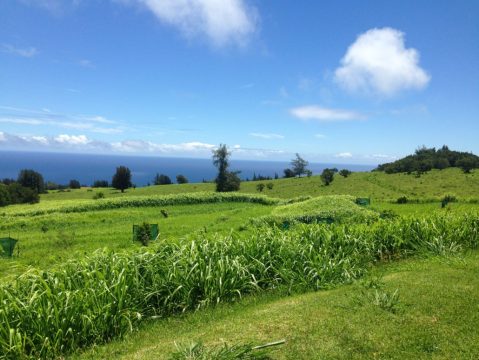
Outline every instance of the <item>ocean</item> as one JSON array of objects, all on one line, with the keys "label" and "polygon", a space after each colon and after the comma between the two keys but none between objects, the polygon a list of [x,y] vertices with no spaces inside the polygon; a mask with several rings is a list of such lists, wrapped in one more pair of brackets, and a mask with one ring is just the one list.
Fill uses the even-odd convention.
[{"label": "ocean", "polygon": [[[106,180],[110,182],[117,166],[127,166],[132,171],[132,182],[138,186],[142,186],[152,183],[156,173],[168,175],[172,181],[176,183],[176,175],[182,174],[188,178],[189,182],[197,182],[213,180],[217,172],[210,159],[179,158],[165,157],[79,154],[0,151],[0,179],[7,178],[16,178],[21,169],[33,169],[41,173],[46,181],[50,181],[60,184],[67,184],[71,179],[76,179],[83,185],[91,185],[94,180]],[[252,178],[254,174],[274,177],[276,172],[282,178],[284,169],[290,167],[290,163],[286,161],[269,161],[231,160],[230,171],[241,171],[240,176],[243,180]],[[355,165],[310,163],[308,167],[314,174],[318,174],[326,167],[346,168],[352,171],[371,171],[375,166],[367,165]]]}]

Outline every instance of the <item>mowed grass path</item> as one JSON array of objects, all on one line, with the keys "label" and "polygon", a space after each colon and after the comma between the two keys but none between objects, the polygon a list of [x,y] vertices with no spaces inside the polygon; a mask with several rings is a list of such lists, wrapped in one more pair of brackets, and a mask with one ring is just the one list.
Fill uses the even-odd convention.
[{"label": "mowed grass path", "polygon": [[[249,193],[258,193],[256,187],[258,183],[273,183],[273,189],[264,188],[263,193],[269,196],[283,198],[290,198],[303,195],[319,196],[324,195],[351,195],[361,197],[370,197],[376,202],[396,200],[400,195],[415,199],[438,199],[447,194],[452,194],[463,200],[472,198],[479,199],[479,170],[467,175],[455,168],[440,170],[434,170],[417,178],[413,175],[399,174],[387,174],[380,172],[361,172],[353,173],[349,178],[344,178],[336,174],[334,180],[330,186],[323,186],[319,176],[313,176],[309,178],[280,179],[268,181],[242,182],[240,192]],[[51,192],[42,196],[42,201],[76,199],[91,199],[98,192],[103,192],[107,198],[114,197],[152,195],[205,191],[214,191],[214,183],[196,183],[194,184],[152,186],[133,189],[129,189],[124,193],[111,189],[87,189],[73,190],[69,192]]]},{"label": "mowed grass path", "polygon": [[[199,231],[227,233],[246,223],[250,217],[256,217],[268,214],[272,211],[272,206],[248,203],[230,203],[225,203],[152,207],[125,208],[77,213],[58,213],[29,217],[11,217],[3,221],[1,225],[1,232],[16,238],[20,240],[20,256],[12,259],[0,259],[0,278],[22,273],[29,266],[45,269],[78,255],[91,252],[99,248],[105,247],[116,250],[127,249],[134,249],[141,244],[132,241],[132,224],[139,224],[144,221],[159,224],[160,238],[180,238],[186,235]],[[166,209],[169,217],[165,219],[159,210]]]},{"label": "mowed grass path", "polygon": [[372,293],[364,285],[365,281],[333,290],[290,296],[275,294],[248,298],[234,305],[225,305],[192,314],[148,322],[137,332],[120,341],[97,347],[72,357],[74,359],[167,359],[175,349],[175,343],[184,344],[201,341],[208,346],[215,346],[226,342],[230,344],[246,343],[261,344],[285,338],[286,344],[273,350],[271,359],[479,359],[479,276],[479,252],[474,252],[460,257],[446,258],[411,259],[374,268],[370,280],[380,276],[384,284],[381,290],[390,294],[398,289],[399,301],[393,313],[374,304],[364,293]]}]

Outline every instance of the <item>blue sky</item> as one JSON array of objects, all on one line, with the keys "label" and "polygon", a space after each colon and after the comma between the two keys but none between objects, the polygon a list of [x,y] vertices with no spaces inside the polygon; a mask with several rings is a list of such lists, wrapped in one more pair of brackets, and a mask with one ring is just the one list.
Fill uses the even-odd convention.
[{"label": "blue sky", "polygon": [[237,159],[288,160],[297,151],[310,161],[369,164],[386,162],[413,152],[419,145],[436,146],[447,144],[454,149],[479,153],[479,25],[479,1],[328,1],[171,0],[10,0],[0,2],[0,149],[195,157],[210,157],[212,148],[221,143],[227,143]]}]

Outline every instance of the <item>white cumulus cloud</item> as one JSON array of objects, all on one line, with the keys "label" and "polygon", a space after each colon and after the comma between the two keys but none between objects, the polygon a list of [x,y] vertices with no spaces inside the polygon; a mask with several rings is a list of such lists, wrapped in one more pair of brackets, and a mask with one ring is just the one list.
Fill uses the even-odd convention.
[{"label": "white cumulus cloud", "polygon": [[241,45],[245,44],[250,36],[256,31],[258,20],[258,12],[255,8],[246,4],[245,0],[120,0],[120,2],[127,3],[137,3],[147,8],[162,22],[172,26],[180,30],[185,37],[205,36],[216,46],[223,46],[233,43]]},{"label": "white cumulus cloud", "polygon": [[347,110],[326,108],[321,106],[313,105],[305,106],[294,108],[290,110],[290,114],[297,118],[304,120],[316,120],[322,122],[347,121],[350,120],[358,120],[363,119],[366,117],[359,113],[352,111]]},{"label": "white cumulus cloud", "polygon": [[350,46],[341,61],[341,66],[335,70],[335,80],[343,87],[350,91],[380,94],[386,96],[391,96],[403,90],[424,88],[430,81],[430,75],[419,66],[419,52],[413,48],[406,48],[405,43],[404,33],[392,28],[376,28],[359,35],[355,42]]}]

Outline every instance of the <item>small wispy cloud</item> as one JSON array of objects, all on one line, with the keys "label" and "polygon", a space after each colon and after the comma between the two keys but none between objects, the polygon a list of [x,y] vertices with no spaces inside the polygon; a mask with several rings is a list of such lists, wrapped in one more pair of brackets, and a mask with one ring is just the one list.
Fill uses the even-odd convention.
[{"label": "small wispy cloud", "polygon": [[273,133],[258,133],[254,132],[256,133],[251,133],[249,134],[250,136],[265,139],[283,139],[286,137],[284,136],[279,134]]},{"label": "small wispy cloud", "polygon": [[10,54],[27,58],[30,58],[38,54],[38,50],[34,47],[17,47],[10,44],[2,44],[0,48],[2,52]]},{"label": "small wispy cloud", "polygon": [[291,115],[302,120],[316,120],[322,122],[349,121],[352,120],[359,120],[367,118],[363,114],[353,111],[338,109],[326,108],[321,106],[313,105],[304,106],[291,109],[290,112]]},{"label": "small wispy cloud", "polygon": [[326,135],[318,133],[313,136],[316,138],[321,139],[326,138]]},{"label": "small wispy cloud", "polygon": [[248,84],[244,84],[240,86],[240,89],[249,89],[254,87],[256,85],[253,83],[246,83]]},{"label": "small wispy cloud", "polygon": [[282,98],[288,98],[289,96],[289,92],[287,90],[285,86],[281,86],[279,90],[279,93]]},{"label": "small wispy cloud", "polygon": [[90,60],[86,59],[82,59],[77,62],[78,65],[85,68],[89,68],[91,69],[95,68],[95,67],[94,63]]},{"label": "small wispy cloud", "polygon": [[339,153],[335,155],[336,158],[340,158],[344,159],[351,158],[353,157],[352,153],[348,152],[341,152],[343,153]]},{"label": "small wispy cloud", "polygon": [[308,91],[312,89],[314,85],[314,81],[312,79],[305,77],[301,77],[298,82],[298,88],[303,91]]},{"label": "small wispy cloud", "polygon": [[109,134],[116,134],[124,132],[124,127],[116,121],[103,117],[105,116],[95,115],[67,114],[53,112],[48,109],[37,110],[17,108],[6,106],[0,106],[0,123],[4,123],[11,124],[29,126],[50,126],[68,129],[82,130],[94,133]]},{"label": "small wispy cloud", "polygon": [[404,33],[392,28],[376,28],[359,35],[355,42],[350,46],[341,61],[341,66],[335,70],[335,80],[343,87],[349,91],[371,93],[387,96],[391,96],[403,90],[424,88],[429,83],[431,76],[419,66],[419,52],[413,48],[406,48]]}]

